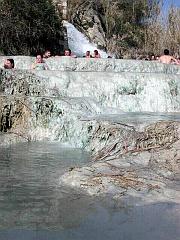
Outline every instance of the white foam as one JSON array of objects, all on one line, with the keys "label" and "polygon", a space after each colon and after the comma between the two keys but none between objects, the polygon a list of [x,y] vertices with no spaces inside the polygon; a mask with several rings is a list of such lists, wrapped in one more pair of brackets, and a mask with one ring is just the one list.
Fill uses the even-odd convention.
[{"label": "white foam", "polygon": [[66,21],[64,21],[63,25],[66,27],[67,31],[68,39],[68,43],[69,47],[74,54],[80,57],[84,56],[86,52],[87,51],[91,51],[91,54],[93,54],[93,52],[96,48],[100,54],[102,58],[107,58],[108,54],[105,52],[97,48],[97,45],[93,43],[90,43],[90,42],[85,35],[76,29],[73,24],[70,23]]}]

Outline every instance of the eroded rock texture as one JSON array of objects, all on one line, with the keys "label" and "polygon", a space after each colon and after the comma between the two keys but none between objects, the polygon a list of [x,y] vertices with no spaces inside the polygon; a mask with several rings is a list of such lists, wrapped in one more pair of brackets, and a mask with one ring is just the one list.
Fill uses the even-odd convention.
[{"label": "eroded rock texture", "polygon": [[[27,66],[33,60],[28,58],[24,63],[24,69],[1,70],[0,81],[0,145],[24,141],[54,140],[85,148],[92,152],[92,161],[87,167],[71,169],[61,179],[61,184],[65,184],[82,189],[88,193],[94,195],[110,194],[116,198],[131,196],[152,201],[160,200],[179,201],[178,184],[180,173],[180,95],[180,81],[179,68],[175,66],[167,66],[162,64],[119,60],[102,60],[98,61],[81,59],[53,58],[46,62],[51,70],[45,71],[33,71],[27,70]],[[23,66],[21,58],[17,57],[17,66]]]},{"label": "eroded rock texture", "polygon": [[105,30],[103,27],[102,14],[101,16],[100,6],[98,2],[99,1],[84,1],[83,3],[79,5],[77,9],[74,9],[74,12],[71,17],[71,21],[78,30],[83,33],[89,38],[91,42],[97,44],[98,48],[106,49],[106,45]]}]

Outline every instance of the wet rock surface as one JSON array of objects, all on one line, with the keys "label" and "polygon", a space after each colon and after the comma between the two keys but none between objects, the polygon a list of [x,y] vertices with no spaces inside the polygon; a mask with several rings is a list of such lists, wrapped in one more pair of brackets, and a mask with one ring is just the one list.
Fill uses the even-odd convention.
[{"label": "wet rock surface", "polygon": [[[169,201],[180,202],[179,188],[180,168],[180,107],[179,102],[180,80],[178,67],[155,63],[133,62],[103,60],[98,62],[75,59],[61,59],[50,59],[48,63],[52,70],[46,71],[32,71],[16,69],[12,70],[1,70],[0,81],[0,145],[4,145],[24,141],[38,141],[43,140],[58,141],[87,149],[92,152],[92,162],[87,166],[71,169],[61,177],[60,184],[82,189],[87,193],[93,195],[110,195],[118,199],[125,196],[129,196],[148,201]],[[133,109],[138,110],[138,113],[132,113]],[[56,66],[60,70],[53,70]],[[145,110],[152,112],[141,112]]]},{"label": "wet rock surface", "polygon": [[[66,57],[60,56],[62,57],[52,57],[46,60],[46,63],[50,71],[51,70],[71,71],[90,72],[110,72],[117,73],[121,72],[130,73],[139,73],[137,74],[146,73],[153,73],[176,74],[180,74],[180,70],[179,66],[175,65],[162,64],[158,62],[154,61],[147,61],[118,59],[95,59],[73,58]],[[30,70],[32,64],[35,60],[35,57],[23,56],[10,56],[7,58],[13,58],[15,62],[15,69],[19,69]],[[4,56],[0,56],[0,67],[3,68],[4,60],[8,57]],[[173,80],[172,83],[173,85]]]},{"label": "wet rock surface", "polygon": [[[92,134],[91,142],[90,145],[93,146],[93,163],[86,167],[74,169],[72,169],[61,178],[60,182],[71,186],[83,189],[91,195],[112,195],[116,198],[127,196],[131,196],[143,200],[150,202],[159,201],[169,201],[180,202],[179,188],[180,158],[180,143],[179,138],[180,122],[167,122],[163,121],[147,126],[144,130],[144,132],[138,132],[135,130],[124,129],[119,126],[114,127],[114,126],[101,127],[96,132],[97,135]],[[144,146],[144,139],[139,137],[141,134],[146,137],[146,141],[150,141],[150,145],[145,142]],[[155,142],[151,142],[153,138]],[[169,128],[172,131],[170,134]]]}]

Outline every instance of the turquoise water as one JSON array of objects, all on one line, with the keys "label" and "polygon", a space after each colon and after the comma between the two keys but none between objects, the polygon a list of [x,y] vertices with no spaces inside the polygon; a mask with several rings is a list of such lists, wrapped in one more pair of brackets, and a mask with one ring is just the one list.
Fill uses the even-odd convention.
[{"label": "turquoise water", "polygon": [[159,203],[145,206],[134,204],[130,200],[124,201],[114,201],[111,199],[100,198],[93,199],[80,192],[59,185],[59,177],[67,170],[72,167],[81,166],[88,163],[90,159],[89,154],[79,149],[68,148],[63,147],[58,143],[23,143],[4,148],[0,147],[0,240],[72,240],[97,240],[101,239],[108,240],[153,240],[179,240],[180,232],[180,205],[169,203]]}]

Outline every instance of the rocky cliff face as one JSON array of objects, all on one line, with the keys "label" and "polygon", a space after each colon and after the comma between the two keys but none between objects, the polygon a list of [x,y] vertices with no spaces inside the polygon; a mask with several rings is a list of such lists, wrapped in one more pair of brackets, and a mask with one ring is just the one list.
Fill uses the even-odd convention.
[{"label": "rocky cliff face", "polygon": [[55,5],[58,11],[63,15],[63,19],[66,20],[69,18],[70,22],[81,32],[90,40],[90,42],[97,44],[98,48],[100,49],[104,49],[106,48],[106,44],[105,33],[103,26],[102,17],[99,9],[97,3],[95,5],[94,1],[82,1],[81,4],[77,2],[77,3],[76,7],[70,10],[69,7],[69,1],[67,0],[52,0]]},{"label": "rocky cliff face", "polygon": [[106,45],[105,32],[103,26],[101,13],[100,12],[97,5],[95,5],[94,1],[85,1],[80,5],[79,5],[75,8],[73,13],[71,17],[71,21],[78,30],[86,35],[89,40],[97,45],[99,49],[106,49]]},{"label": "rocky cliff face", "polygon": [[53,0],[53,2],[55,6],[58,11],[58,13],[59,11],[61,15],[62,14],[63,19],[66,19],[67,17],[67,0]]}]

